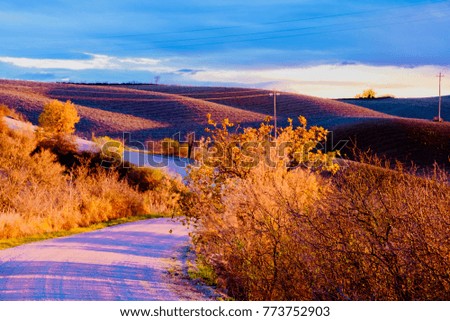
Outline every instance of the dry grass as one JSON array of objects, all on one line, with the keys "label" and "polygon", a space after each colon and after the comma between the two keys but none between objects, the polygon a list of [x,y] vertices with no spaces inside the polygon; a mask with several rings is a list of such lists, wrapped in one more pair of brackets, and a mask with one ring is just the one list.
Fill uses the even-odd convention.
[{"label": "dry grass", "polygon": [[450,291],[449,250],[448,230],[450,223],[448,214],[450,189],[448,183],[436,177],[427,179],[418,178],[399,169],[395,171],[367,166],[350,167],[331,180],[327,180],[307,171],[291,172],[257,170],[245,179],[228,185],[223,194],[222,208],[212,213],[210,207],[199,222],[200,230],[197,240],[199,250],[214,268],[220,284],[228,289],[230,295],[238,299],[251,300],[448,300]]},{"label": "dry grass", "polygon": [[112,226],[149,219],[158,218],[164,217],[164,215],[158,214],[147,214],[145,215],[137,215],[116,219],[106,221],[93,224],[86,227],[79,227],[73,228],[66,230],[61,230],[53,232],[41,233],[43,232],[33,235],[21,236],[16,238],[0,239],[0,250],[18,246],[23,244],[35,242],[43,240],[50,239],[72,235],[96,230]]},{"label": "dry grass", "polygon": [[154,177],[153,185],[140,191],[117,171],[104,169],[93,163],[86,162],[71,169],[66,168],[57,161],[56,155],[45,149],[37,149],[38,141],[28,133],[24,134],[8,130],[5,125],[0,126],[0,239],[15,238],[88,226],[95,223],[144,214],[157,213],[173,214],[177,208],[178,193],[176,188],[182,184],[174,182],[163,176]]},{"label": "dry grass", "polygon": [[448,176],[445,172],[437,170],[431,177],[417,177],[413,171],[406,171],[399,165],[393,170],[377,158],[367,157],[369,165],[352,165],[333,180],[333,191],[329,196],[316,224],[321,232],[322,237],[317,233],[319,268],[320,273],[315,294],[317,299],[390,300],[449,300],[450,286],[450,244],[447,236],[450,223],[448,210],[450,206]]}]

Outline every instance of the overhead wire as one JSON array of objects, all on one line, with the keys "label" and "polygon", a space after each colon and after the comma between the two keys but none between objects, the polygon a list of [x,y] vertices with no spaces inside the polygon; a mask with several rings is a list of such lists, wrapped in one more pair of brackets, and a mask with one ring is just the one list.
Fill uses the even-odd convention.
[{"label": "overhead wire", "polygon": [[[257,26],[273,25],[297,22],[318,20],[332,18],[351,16],[373,13],[378,12],[384,12],[387,10],[393,10],[403,8],[415,7],[419,6],[437,4],[441,3],[448,2],[448,0],[439,0],[437,1],[429,1],[419,2],[412,4],[408,4],[398,5],[374,9],[349,12],[323,15],[308,17],[286,20],[271,21],[258,23]],[[218,30],[235,29],[242,28],[242,25],[238,25],[236,26],[229,26],[217,27],[201,28],[189,30],[172,31],[158,32],[142,33],[136,34],[114,35],[109,35],[99,36],[99,38],[126,38],[146,36],[152,36],[174,34],[178,34],[193,33]]]},{"label": "overhead wire", "polygon": [[[314,35],[323,35],[355,30],[368,29],[382,26],[409,23],[428,20],[432,17],[426,17],[415,20],[402,19],[405,17],[409,18],[412,16],[398,16],[390,17],[398,21],[382,23],[377,20],[377,23],[372,25],[361,25],[344,28],[338,28],[347,25],[352,25],[353,22],[348,22],[332,24],[300,27],[298,28],[290,28],[268,31],[228,34],[223,35],[193,38],[160,40],[156,40],[144,45],[133,45],[133,50],[139,51],[192,48],[206,46],[240,43],[248,43],[266,40],[293,38]],[[405,4],[367,10],[308,17],[296,19],[264,22],[251,26],[258,27],[272,25],[278,25],[306,21],[322,20],[331,18],[351,16],[358,16],[383,11],[391,11],[396,9],[439,4],[444,3],[449,3],[450,1],[446,0],[441,0],[437,1],[427,1],[410,4]],[[191,30],[145,33],[130,35],[111,35],[96,37],[99,38],[129,38],[141,36],[194,33],[209,31],[242,28],[246,26],[231,26],[207,28],[200,28]],[[194,42],[210,39],[217,39],[217,41],[211,41],[196,43]],[[449,8],[441,8],[439,13],[447,12]],[[331,30],[318,30],[324,28],[335,28]],[[237,37],[248,37],[245,39],[232,39]],[[117,43],[113,45],[121,47],[124,45]],[[53,54],[45,53],[46,58]],[[362,23],[366,23],[369,19],[365,19]],[[310,30],[312,30],[307,32],[296,32]]]},{"label": "overhead wire", "polygon": [[[417,22],[426,21],[433,18],[431,17],[425,17],[414,19],[401,19],[404,18],[411,18],[410,14],[402,16],[396,16],[394,21],[390,22],[386,22],[369,25],[362,25],[345,28],[339,28],[328,30],[297,33],[285,35],[268,36],[255,38],[243,39],[233,39],[222,41],[195,43],[162,46],[158,46],[135,48],[136,49],[159,49],[180,48],[202,46],[217,45],[221,44],[244,43],[265,40],[292,38],[309,35],[317,35],[335,33],[347,31],[376,28],[382,26],[388,26],[406,24]],[[331,24],[323,26],[312,26],[293,29],[271,31],[267,32],[255,33],[252,35],[259,35],[289,32],[304,30],[310,30],[319,28],[336,27],[348,25],[353,25],[353,23],[341,23],[337,24]],[[238,36],[245,36],[245,34],[240,35],[230,35],[211,37],[207,37],[207,39],[214,39]],[[189,41],[202,40],[200,37],[196,39],[190,39]],[[186,40],[177,40],[177,42],[188,41],[186,38]],[[446,12],[450,10],[449,8],[440,12]],[[167,43],[176,42],[174,41],[167,41]]]}]

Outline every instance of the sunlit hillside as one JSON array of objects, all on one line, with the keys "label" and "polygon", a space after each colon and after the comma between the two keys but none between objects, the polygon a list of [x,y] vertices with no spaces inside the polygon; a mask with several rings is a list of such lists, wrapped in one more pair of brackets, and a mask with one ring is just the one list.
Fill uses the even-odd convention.
[{"label": "sunlit hillside", "polygon": [[[213,119],[229,118],[232,122],[241,126],[258,126],[266,116],[273,116],[274,100],[271,91],[243,88],[171,86],[163,85],[141,85],[137,84],[119,85],[44,83],[0,80],[0,102],[16,109],[27,117],[31,122],[35,123],[44,103],[50,99],[70,100],[77,105],[81,120],[77,127],[78,135],[90,138],[93,133],[98,136],[106,135],[122,139],[123,132],[130,133],[132,139],[143,142],[171,137],[183,140],[189,132],[195,132],[198,138],[205,134],[204,130],[207,125],[206,115],[210,113]],[[318,125],[334,131],[334,139],[350,140],[362,149],[370,149],[376,153],[409,162],[413,161],[421,165],[430,166],[436,161],[445,165],[448,161],[449,132],[450,126],[448,122],[438,124],[431,122],[433,99],[426,100],[395,100],[387,99],[338,101],[290,93],[281,92],[277,99],[277,121],[279,126],[286,126],[288,118],[296,119],[300,114],[308,119],[309,125]],[[356,107],[356,103],[365,105]],[[443,108],[444,117],[447,109]]]}]

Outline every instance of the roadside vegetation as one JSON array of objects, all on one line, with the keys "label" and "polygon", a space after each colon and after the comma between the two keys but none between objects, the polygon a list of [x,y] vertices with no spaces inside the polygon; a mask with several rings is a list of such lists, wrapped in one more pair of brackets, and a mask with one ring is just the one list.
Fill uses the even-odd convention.
[{"label": "roadside vegetation", "polygon": [[188,180],[189,193],[185,194],[182,201],[189,222],[198,227],[193,238],[202,265],[210,265],[217,284],[226,290],[228,295],[239,300],[450,300],[450,242],[448,237],[450,198],[449,176],[437,168],[428,177],[415,175],[414,169],[406,169],[399,163],[394,165],[363,152],[357,162],[345,163],[340,169],[333,160],[336,154],[321,152],[327,132],[319,127],[307,128],[306,120],[301,117],[299,126],[290,125],[279,130],[277,140],[271,134],[274,128],[265,122],[258,128],[247,128],[237,133],[227,119],[218,125],[210,118],[211,138],[202,140],[196,154],[198,165],[190,169]]},{"label": "roadside vegetation", "polygon": [[[3,116],[14,113],[2,106],[0,119],[0,239],[22,239],[26,242],[26,237],[39,235],[88,227],[98,223],[125,219],[136,216],[146,217],[150,214],[172,215],[178,212],[177,201],[183,186],[181,182],[171,179],[161,172],[151,169],[140,169],[129,166],[103,168],[101,155],[88,153],[80,154],[74,150],[70,134],[74,128],[70,124],[61,131],[55,131],[51,128],[61,128],[58,123],[68,121],[65,117],[56,117],[49,115],[41,117],[41,125],[51,118],[50,126],[44,126],[44,132],[33,133],[9,129],[3,121]],[[71,111],[69,102],[64,105],[63,111],[69,111],[73,126],[79,117]],[[70,144],[61,144],[61,137]],[[48,106],[55,106],[54,102]]]},{"label": "roadside vegetation", "polygon": [[[199,262],[190,276],[206,278],[207,282],[225,289],[229,297],[240,300],[450,300],[450,241],[449,237],[450,179],[446,171],[437,167],[431,173],[417,172],[410,164],[406,167],[399,162],[383,160],[367,153],[361,153],[354,157],[354,162],[336,161],[338,153],[324,151],[328,132],[322,127],[308,125],[304,117],[288,121],[287,126],[279,128],[275,139],[269,117],[258,127],[239,128],[226,119],[219,123],[208,117],[208,137],[187,146],[168,138],[161,142],[162,152],[168,155],[181,154],[184,147],[194,160],[185,183],[170,178],[158,170],[120,165],[114,161],[123,150],[121,143],[108,137],[95,138],[98,144],[118,145],[116,149],[107,149],[111,154],[78,153],[71,135],[78,118],[68,103],[53,103],[48,106],[70,113],[69,117],[52,115],[40,118],[43,129],[36,134],[9,129],[3,121],[3,116],[21,117],[5,106],[0,107],[0,247],[12,246],[34,240],[77,232],[155,215],[171,215],[182,213],[188,223],[197,227],[192,237]],[[59,121],[66,122],[64,130],[53,130]]]}]

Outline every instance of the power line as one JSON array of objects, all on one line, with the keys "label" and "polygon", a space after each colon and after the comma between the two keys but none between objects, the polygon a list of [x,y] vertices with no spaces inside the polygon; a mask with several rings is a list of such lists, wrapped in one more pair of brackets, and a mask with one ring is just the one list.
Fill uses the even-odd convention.
[{"label": "power line", "polygon": [[[288,20],[276,21],[271,21],[259,23],[258,22],[257,26],[262,26],[275,25],[298,22],[319,20],[333,18],[352,16],[367,14],[378,12],[384,12],[388,10],[395,10],[397,9],[414,7],[426,5],[432,5],[446,2],[449,0],[439,0],[430,2],[428,1],[411,4],[407,4],[380,8],[378,9],[365,10],[342,13],[323,15]],[[227,30],[242,28],[242,25],[238,26],[228,26],[218,27],[200,28],[196,29],[175,31],[155,32],[134,34],[116,35],[108,35],[100,36],[97,38],[126,38],[139,37],[176,34],[196,33],[208,31]]]},{"label": "power line", "polygon": [[[337,27],[339,26],[354,25],[354,22],[350,21],[351,22],[331,23],[333,24],[322,25],[316,26],[318,25],[300,27],[284,29],[268,31],[264,31],[243,33],[228,34],[219,36],[216,35],[212,36],[199,37],[191,38],[186,38],[170,40],[157,40],[151,41],[151,44],[166,44],[195,41],[214,39],[221,38],[221,39],[228,38],[239,37],[258,36],[274,34],[293,32],[321,28]],[[393,17],[389,17],[401,22],[403,19],[412,17],[410,13],[405,15],[397,15]],[[366,19],[365,18],[364,22],[371,21],[375,21],[379,22],[379,18],[375,18],[370,20]],[[420,17],[424,16],[421,13],[419,16]],[[303,20],[309,20],[308,18]],[[445,11],[444,9],[440,12]]]},{"label": "power line", "polygon": [[321,28],[333,27],[343,25],[354,24],[351,22],[347,23],[332,24],[317,26],[309,26],[296,28],[276,30],[271,31],[257,32],[245,33],[235,34],[221,35],[220,37],[216,36],[200,37],[196,38],[192,38],[172,40],[166,40],[152,41],[152,44],[165,43],[174,43],[204,40],[222,38],[242,37],[260,35],[273,34],[291,32],[313,29],[320,27]]},{"label": "power line", "polygon": [[[435,19],[432,17],[421,18],[410,20],[402,20],[401,17],[397,17],[396,21],[390,22],[386,22],[382,24],[375,24],[363,26],[353,26],[348,28],[344,28],[320,31],[298,33],[287,35],[280,35],[246,39],[240,39],[224,41],[208,42],[192,44],[185,44],[161,46],[134,48],[136,50],[159,49],[182,48],[225,44],[240,43],[245,43],[266,40],[293,38],[301,36],[318,35],[336,33],[348,31],[352,31],[364,29],[377,28],[382,25],[383,27],[393,25],[410,24],[416,22],[426,21],[430,19]],[[336,24],[324,26],[308,27],[296,29],[296,30],[309,29],[328,27],[333,27],[345,25],[350,23],[346,23],[344,24]],[[261,33],[258,34],[266,34],[282,32],[288,32],[285,30],[279,30],[281,31],[276,31]],[[215,39],[220,38],[224,38],[225,36],[220,37],[214,37]],[[289,30],[289,32],[296,31],[294,30]]]}]

